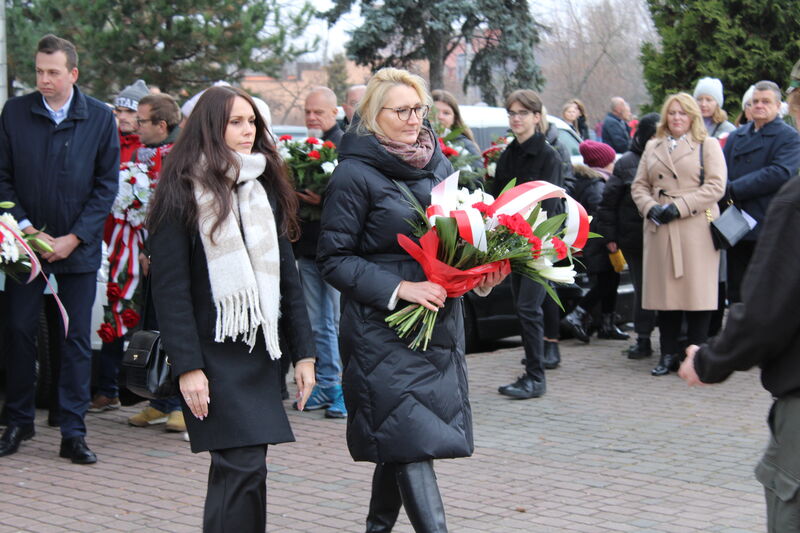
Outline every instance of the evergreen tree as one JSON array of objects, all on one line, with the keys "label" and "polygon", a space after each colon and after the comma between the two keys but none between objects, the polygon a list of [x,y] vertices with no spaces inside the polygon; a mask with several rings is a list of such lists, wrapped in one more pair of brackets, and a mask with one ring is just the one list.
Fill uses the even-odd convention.
[{"label": "evergreen tree", "polygon": [[[474,56],[466,58],[469,66],[463,87],[478,86],[486,103],[496,104],[499,96],[519,87],[539,89],[544,81],[534,59],[534,47],[539,41],[539,26],[532,17],[527,0],[386,0],[379,2],[372,0],[362,0],[358,2],[364,23],[352,32],[352,38],[347,47],[348,54],[359,64],[369,66],[376,70],[385,66],[407,67],[415,61],[425,60],[429,62],[430,85],[432,89],[443,88],[445,60],[460,47],[474,48]],[[351,9],[356,0],[335,0],[334,8],[323,14],[331,24]]]},{"label": "evergreen tree", "polygon": [[348,81],[347,64],[347,59],[345,53],[338,53],[333,56],[330,63],[325,67],[328,77],[328,87],[336,94],[338,102],[344,102],[346,98],[346,92],[349,85]]},{"label": "evergreen tree", "polygon": [[315,11],[307,3],[292,15],[282,10],[278,0],[79,0],[67,2],[60,0],[7,0],[8,34],[9,75],[33,87],[35,83],[33,63],[36,41],[48,32],[68,39],[75,44],[79,54],[80,86],[98,98],[110,98],[122,87],[140,78],[166,92],[193,91],[206,87],[217,80],[236,80],[248,71],[277,74],[283,63],[309,50],[290,42],[302,35]]},{"label": "evergreen tree", "polygon": [[725,108],[741,110],[741,97],[751,84],[764,79],[775,81],[780,86],[786,86],[793,63],[800,58],[800,4],[794,0],[648,0],[648,6],[661,40],[660,44],[648,43],[642,47],[642,60],[646,85],[656,108],[670,94],[680,90],[691,91],[699,78],[709,76],[721,79],[725,90]]}]

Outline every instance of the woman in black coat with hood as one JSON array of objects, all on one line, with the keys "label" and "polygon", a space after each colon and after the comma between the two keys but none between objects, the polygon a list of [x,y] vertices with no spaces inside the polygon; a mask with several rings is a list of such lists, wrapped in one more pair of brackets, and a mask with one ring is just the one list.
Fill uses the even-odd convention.
[{"label": "woman in black coat with hood", "polygon": [[[397,244],[398,233],[413,237],[410,221],[417,217],[400,188],[410,191],[424,207],[430,203],[431,189],[453,172],[425,118],[432,103],[421,78],[399,69],[383,68],[371,78],[352,124],[339,146],[339,163],[329,183],[323,209],[317,261],[324,279],[342,293],[340,326],[344,397],[347,410],[347,445],[354,460],[376,462],[366,532],[390,532],[403,505],[416,532],[446,532],[445,514],[431,460],[470,456],[473,451],[472,421],[464,353],[464,331],[461,299],[449,299],[443,286],[427,281],[420,265]],[[411,302],[439,312],[428,350],[414,351],[385,322],[387,315]],[[489,288],[503,279],[498,274],[485,278],[482,288]]]},{"label": "woman in black coat with hood", "polygon": [[628,263],[635,292],[634,329],[637,335],[637,341],[625,351],[630,359],[639,359],[652,355],[650,336],[655,326],[655,311],[642,309],[643,227],[643,220],[631,196],[631,186],[636,174],[641,156],[648,141],[655,133],[660,117],[659,113],[650,113],[641,118],[629,150],[615,164],[613,173],[607,181],[598,212],[598,232],[605,237],[609,251],[613,252],[619,247]]}]

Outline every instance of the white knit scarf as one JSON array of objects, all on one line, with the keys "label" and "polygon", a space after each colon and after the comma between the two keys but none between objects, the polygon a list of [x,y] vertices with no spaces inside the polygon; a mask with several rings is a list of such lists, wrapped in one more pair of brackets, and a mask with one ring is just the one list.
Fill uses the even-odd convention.
[{"label": "white knit scarf", "polygon": [[237,184],[232,193],[232,209],[219,227],[212,242],[210,232],[215,222],[213,196],[195,184],[194,193],[197,202],[200,235],[205,251],[213,300],[216,308],[215,342],[223,342],[229,337],[234,340],[241,336],[252,352],[255,345],[259,326],[263,329],[267,350],[273,360],[281,357],[278,332],[278,321],[280,314],[280,261],[276,225],[266,191],[257,180],[265,170],[266,162],[264,154],[236,154],[240,166],[237,177],[236,167],[230,170],[226,176]]}]

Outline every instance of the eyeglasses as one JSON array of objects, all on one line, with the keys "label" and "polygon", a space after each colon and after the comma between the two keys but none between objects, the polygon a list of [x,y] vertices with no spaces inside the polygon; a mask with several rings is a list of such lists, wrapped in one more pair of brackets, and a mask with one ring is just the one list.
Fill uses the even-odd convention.
[{"label": "eyeglasses", "polygon": [[426,118],[430,110],[430,106],[424,105],[426,106],[418,106],[411,108],[407,107],[399,108],[395,108],[383,107],[380,109],[394,111],[397,115],[398,119],[404,122],[410,120],[411,112],[413,111],[416,117],[421,120]]},{"label": "eyeglasses", "polygon": [[511,111],[507,111],[508,118],[511,118],[518,117],[523,119],[535,113],[528,110],[522,110],[517,112]]}]

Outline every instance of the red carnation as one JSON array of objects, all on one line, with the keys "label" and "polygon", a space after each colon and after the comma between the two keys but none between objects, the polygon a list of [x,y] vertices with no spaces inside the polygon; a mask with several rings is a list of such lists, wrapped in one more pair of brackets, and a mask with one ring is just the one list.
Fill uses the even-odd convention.
[{"label": "red carnation", "polygon": [[471,206],[478,210],[482,214],[490,218],[493,214],[493,210],[492,207],[488,205],[483,202],[477,202]]},{"label": "red carnation", "polygon": [[460,153],[455,149],[449,146],[446,146],[443,148],[443,152],[446,157],[457,157]]},{"label": "red carnation", "polygon": [[328,141],[323,142],[323,148],[326,148],[335,149],[335,146],[336,147],[334,143],[328,140]]},{"label": "red carnation", "polygon": [[294,138],[290,135],[286,134],[279,137],[279,141],[288,141],[293,139]]},{"label": "red carnation", "polygon": [[107,297],[109,304],[113,304],[120,300],[122,296],[122,292],[120,287],[117,283],[113,282],[109,282],[107,285]]},{"label": "red carnation", "polygon": [[567,257],[568,253],[567,245],[563,241],[557,237],[553,237],[551,241],[556,252],[557,256],[557,260],[561,260]]},{"label": "red carnation", "polygon": [[134,199],[131,205],[134,209],[138,209],[142,207],[143,204],[142,203],[139,199]]},{"label": "red carnation", "polygon": [[102,323],[100,327],[97,331],[98,335],[104,343],[110,343],[114,341],[117,337],[116,333],[114,329],[110,324],[106,323]]},{"label": "red carnation", "polygon": [[308,137],[305,142],[308,144],[316,145],[321,143],[320,142],[317,138],[313,137]]},{"label": "red carnation", "polygon": [[131,176],[129,179],[129,183],[131,184],[135,184],[137,181],[135,176]]},{"label": "red carnation", "polygon": [[140,316],[137,312],[132,309],[128,308],[128,309],[123,310],[120,316],[124,325],[128,328],[132,328],[138,324],[140,320]]},{"label": "red carnation", "polygon": [[318,160],[322,157],[321,156],[320,152],[316,150],[312,150],[307,154],[309,158],[310,159]]},{"label": "red carnation", "polygon": [[539,259],[541,252],[542,244],[540,239],[534,235],[528,238],[528,240],[531,245],[533,259]]}]

